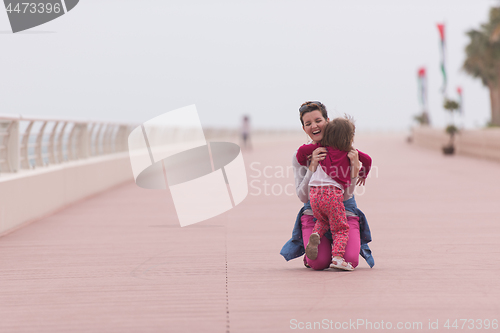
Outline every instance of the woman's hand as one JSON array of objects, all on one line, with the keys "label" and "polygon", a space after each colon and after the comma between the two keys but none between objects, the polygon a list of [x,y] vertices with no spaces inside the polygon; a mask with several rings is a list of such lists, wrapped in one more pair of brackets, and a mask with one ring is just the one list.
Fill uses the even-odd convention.
[{"label": "woman's hand", "polygon": [[318,166],[320,161],[324,160],[326,158],[327,150],[325,147],[319,147],[315,149],[310,157],[310,162],[309,169],[313,172],[315,172]]},{"label": "woman's hand", "polygon": [[360,168],[360,164],[359,159],[358,152],[357,150],[353,148],[348,153],[348,155],[347,155],[350,160],[351,164],[351,179],[354,178],[358,177],[359,172]]},{"label": "woman's hand", "polygon": [[357,181],[356,185],[363,186],[365,185],[366,178],[358,178]]}]

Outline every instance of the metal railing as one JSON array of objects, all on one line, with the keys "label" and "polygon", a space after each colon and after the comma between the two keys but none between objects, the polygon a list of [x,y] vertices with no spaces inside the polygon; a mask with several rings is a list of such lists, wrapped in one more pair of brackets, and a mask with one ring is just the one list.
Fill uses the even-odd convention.
[{"label": "metal railing", "polygon": [[127,151],[127,140],[129,134],[138,124],[129,124],[104,122],[81,121],[19,116],[0,115],[0,172],[16,172],[22,169],[32,169],[44,166],[64,163],[68,161],[85,159],[90,157]]},{"label": "metal railing", "polygon": [[[33,169],[45,166],[60,164],[69,161],[86,159],[92,157],[128,151],[128,136],[139,124],[108,122],[68,120],[39,117],[32,117],[0,114],[0,173],[10,173],[17,172],[22,169]],[[207,140],[219,139],[223,138],[237,140],[239,133],[238,129],[222,128],[204,128],[204,135]],[[182,142],[193,133],[185,130],[176,129],[169,134],[169,142]],[[297,132],[289,130],[257,130],[252,132],[253,135],[282,135]]]}]

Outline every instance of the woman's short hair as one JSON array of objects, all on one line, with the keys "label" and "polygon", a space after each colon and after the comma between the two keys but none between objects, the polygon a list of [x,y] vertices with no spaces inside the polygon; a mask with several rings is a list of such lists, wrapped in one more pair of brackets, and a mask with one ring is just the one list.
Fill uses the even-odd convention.
[{"label": "woman's short hair", "polygon": [[304,114],[317,110],[318,111],[320,111],[325,120],[329,118],[328,117],[327,111],[325,105],[318,101],[309,101],[302,104],[299,109],[300,117],[301,124],[304,125],[303,119],[302,119]]},{"label": "woman's short hair", "polygon": [[323,129],[323,137],[321,141],[321,145],[326,146],[332,147],[339,150],[344,151],[350,151],[352,148],[352,144],[355,133],[355,127],[353,118],[347,115],[343,117],[336,118],[327,123]]}]

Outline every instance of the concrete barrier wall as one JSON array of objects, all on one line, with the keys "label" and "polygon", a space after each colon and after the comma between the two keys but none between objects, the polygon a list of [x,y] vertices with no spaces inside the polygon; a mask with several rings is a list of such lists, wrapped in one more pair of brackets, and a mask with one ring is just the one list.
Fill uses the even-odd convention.
[{"label": "concrete barrier wall", "polygon": [[445,145],[449,142],[449,136],[443,131],[445,130],[440,130],[426,126],[414,128],[413,127],[412,134],[413,143],[419,146],[436,150],[441,150],[441,147]]},{"label": "concrete barrier wall", "polygon": [[[456,153],[459,155],[481,158],[498,161],[500,162],[500,128],[487,128],[489,129],[471,130],[462,130],[456,135],[455,142]],[[438,129],[424,126],[417,127],[412,130],[413,143],[419,146],[436,150],[441,150],[441,148],[449,142],[449,137],[444,131],[444,129]]]},{"label": "concrete barrier wall", "polygon": [[[125,152],[110,153],[105,155],[90,156],[57,164],[51,164],[44,166],[37,166],[33,169],[13,168],[18,172],[0,172],[0,237],[26,224],[51,214],[73,203],[128,181],[134,181],[128,150],[125,144]],[[209,141],[238,141],[238,131],[230,129],[207,129],[205,137]],[[176,133],[181,136],[190,136],[189,132],[184,131]],[[15,156],[19,156],[19,149],[11,149]]]},{"label": "concrete barrier wall", "polygon": [[[51,214],[73,203],[128,181],[134,181],[128,150],[127,152],[105,155],[40,167],[33,169],[22,169],[14,173],[0,173],[0,237],[26,224]],[[233,130],[206,130],[206,141],[226,141],[239,143],[238,131]],[[291,135],[296,135],[296,131],[257,131],[252,139],[275,137],[280,137],[285,140]]]},{"label": "concrete barrier wall", "polygon": [[484,158],[500,162],[500,129],[496,128],[481,130],[465,131],[459,135],[457,142],[459,149],[459,154],[469,156]]},{"label": "concrete barrier wall", "polygon": [[0,235],[8,233],[18,227],[52,213],[79,200],[100,192],[127,181],[134,181],[132,173],[128,153],[119,153],[78,161],[74,161],[63,164],[40,168],[33,170],[23,170],[17,173],[9,174],[3,174],[0,178]]}]

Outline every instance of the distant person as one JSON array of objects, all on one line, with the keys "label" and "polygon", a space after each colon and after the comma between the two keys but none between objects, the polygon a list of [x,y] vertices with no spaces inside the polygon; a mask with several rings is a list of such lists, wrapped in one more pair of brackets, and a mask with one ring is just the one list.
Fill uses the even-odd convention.
[{"label": "distant person", "polygon": [[[316,148],[325,147],[327,151],[326,158],[319,162],[319,166],[313,174],[309,182],[310,202],[316,222],[314,226],[305,250],[306,256],[313,261],[317,258],[320,239],[327,231],[331,232],[333,241],[332,248],[332,267],[350,271],[354,269],[351,263],[345,261],[344,256],[349,233],[349,227],[343,202],[343,193],[350,185],[351,179],[355,177],[356,168],[350,168],[351,158],[355,159],[356,150],[352,147],[355,130],[354,123],[348,117],[334,119],[326,124],[323,129],[323,137],[319,143],[306,144],[298,148],[296,158],[300,165],[307,167],[310,157]],[[357,151],[359,158],[364,167],[363,180],[367,177],[371,164],[371,159],[367,154]]]},{"label": "distant person", "polygon": [[249,116],[244,115],[243,120],[241,128],[241,137],[242,145],[244,149],[252,149],[252,147],[250,139],[250,121]]},{"label": "distant person", "polygon": [[[319,162],[326,158],[327,150],[324,146],[314,149],[308,163],[308,167],[301,166],[297,160],[296,151],[292,162],[295,176],[296,194],[304,204],[297,216],[291,238],[283,247],[280,253],[287,261],[302,256],[315,224],[313,213],[309,200],[309,181],[319,165]],[[355,170],[349,186],[344,192],[343,197],[347,221],[349,225],[349,238],[347,242],[344,257],[345,261],[351,262],[353,268],[358,265],[360,255],[364,258],[370,267],[374,267],[374,261],[368,243],[372,240],[370,230],[364,214],[357,207],[353,193],[356,185],[364,185],[364,178],[357,179],[359,168],[359,158],[356,150],[350,159],[351,168]],[[300,119],[304,131],[311,139],[310,143],[318,143],[323,139],[325,125],[329,122],[326,108],[320,101],[302,103],[299,109]],[[304,265],[315,270],[323,270],[329,268],[332,262],[332,240],[331,233],[327,232],[320,240],[317,259],[313,260],[304,255]]]}]

